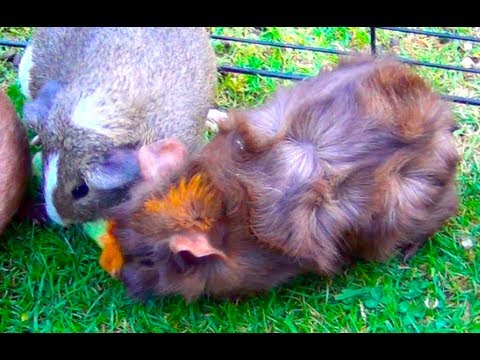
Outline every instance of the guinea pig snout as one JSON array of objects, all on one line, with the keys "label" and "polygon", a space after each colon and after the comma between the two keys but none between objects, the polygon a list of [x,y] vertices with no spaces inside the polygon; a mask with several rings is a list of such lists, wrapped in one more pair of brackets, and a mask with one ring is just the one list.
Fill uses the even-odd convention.
[{"label": "guinea pig snout", "polygon": [[150,266],[143,266],[136,263],[127,263],[120,270],[119,278],[126,288],[129,295],[134,298],[144,300],[150,297],[153,293],[155,286],[158,282],[159,278],[158,272]]}]

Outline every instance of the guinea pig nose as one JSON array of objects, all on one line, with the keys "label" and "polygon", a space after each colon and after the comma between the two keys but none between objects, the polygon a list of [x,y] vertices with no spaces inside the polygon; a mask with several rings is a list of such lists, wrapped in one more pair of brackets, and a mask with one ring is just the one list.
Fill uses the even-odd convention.
[{"label": "guinea pig nose", "polygon": [[82,179],[82,182],[74,188],[73,187],[72,194],[73,198],[76,200],[77,200],[84,197],[88,194],[89,190],[89,188],[87,184]]}]

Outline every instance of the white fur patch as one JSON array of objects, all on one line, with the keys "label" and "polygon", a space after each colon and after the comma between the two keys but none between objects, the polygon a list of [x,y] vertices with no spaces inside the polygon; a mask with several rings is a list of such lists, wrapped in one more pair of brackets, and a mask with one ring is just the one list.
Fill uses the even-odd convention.
[{"label": "white fur patch", "polygon": [[29,45],[25,50],[24,54],[21,59],[19,66],[18,75],[20,83],[21,90],[24,95],[28,98],[30,98],[29,84],[30,80],[30,72],[33,66],[33,59],[32,55],[33,45]]},{"label": "white fur patch", "polygon": [[57,211],[53,203],[53,193],[57,187],[57,181],[58,161],[59,157],[58,153],[54,153],[47,160],[45,171],[45,184],[44,191],[45,199],[47,214],[52,220],[61,225],[63,225],[62,220]]},{"label": "white fur patch", "polygon": [[81,99],[77,104],[72,114],[71,121],[76,127],[89,129],[94,131],[98,133],[102,133],[106,130],[103,126],[105,120],[100,114],[97,108],[95,100],[93,97],[87,97]]},{"label": "white fur patch", "polygon": [[206,122],[206,127],[212,131],[215,132],[219,131],[218,130],[218,124],[223,121],[228,120],[228,114],[225,112],[220,111],[215,109],[210,109],[208,112]]},{"label": "white fur patch", "polygon": [[222,121],[224,121],[228,119],[228,113],[220,111],[216,109],[210,109],[208,112],[207,116],[207,120],[209,120],[213,122],[218,123]]}]

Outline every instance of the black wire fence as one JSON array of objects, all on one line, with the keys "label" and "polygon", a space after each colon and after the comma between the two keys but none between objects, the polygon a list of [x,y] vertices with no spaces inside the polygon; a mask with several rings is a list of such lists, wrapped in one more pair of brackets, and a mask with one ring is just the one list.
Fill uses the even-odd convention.
[{"label": "black wire fence", "polygon": [[[224,42],[228,42],[250,44],[287,49],[317,52],[341,56],[354,54],[354,51],[343,51],[335,49],[268,41],[263,40],[216,35],[212,34],[210,38]],[[394,32],[404,33],[434,37],[441,39],[464,41],[480,43],[480,38],[469,36],[464,36],[446,32],[439,32],[397,27],[369,27],[370,41],[370,52],[373,54],[380,54],[377,39],[377,29]],[[225,65],[221,65],[218,70],[223,73],[231,73],[263,76],[273,78],[291,80],[300,80],[308,76],[308,75],[258,69]],[[480,69],[474,67],[470,68],[443,64],[433,63],[400,57],[400,60],[411,65],[468,73],[476,75],[480,74]],[[466,97],[447,95],[442,95],[445,99],[456,103],[479,106],[480,104],[480,99],[470,97]],[[26,47],[27,42],[23,41],[5,40],[0,39],[0,46],[15,47]]]}]

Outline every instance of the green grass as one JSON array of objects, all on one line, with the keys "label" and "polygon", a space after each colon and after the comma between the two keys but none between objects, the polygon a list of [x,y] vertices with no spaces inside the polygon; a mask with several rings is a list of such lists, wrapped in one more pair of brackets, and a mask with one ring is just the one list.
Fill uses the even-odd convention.
[{"label": "green grass", "polygon": [[[44,229],[28,224],[13,223],[2,236],[0,244],[0,332],[7,332],[480,332],[480,309],[479,288],[480,254],[478,242],[480,235],[480,133],[479,108],[455,105],[454,110],[461,128],[456,134],[459,151],[462,157],[458,175],[460,206],[458,214],[406,265],[394,258],[386,264],[362,263],[331,280],[315,276],[304,276],[267,293],[237,302],[204,299],[188,306],[180,297],[157,299],[144,304],[134,302],[128,299],[122,286],[103,272],[98,265],[99,248],[77,228],[65,230],[54,227]],[[267,48],[243,44],[226,45],[214,41],[220,63],[314,75],[319,69],[333,67],[338,57],[325,54]],[[216,34],[240,36],[342,49],[369,50],[368,28],[266,28],[261,31],[253,28],[212,28]],[[456,41],[443,44],[427,37],[392,33],[378,30],[378,41],[384,51],[392,51],[406,57],[458,65],[467,55],[473,59],[480,55],[480,45],[466,50]],[[289,82],[250,76],[228,74],[220,78],[217,102],[220,107],[240,107],[262,103],[275,88]],[[479,97],[480,84],[478,76],[418,67],[418,72],[430,81],[436,89],[448,94]],[[18,93],[15,71],[6,62],[0,64],[0,85],[7,89],[20,111],[22,98]],[[27,38],[31,29],[0,27],[0,38]],[[455,33],[479,36],[480,28],[449,28]],[[472,241],[473,247],[464,246],[467,240]]]}]

